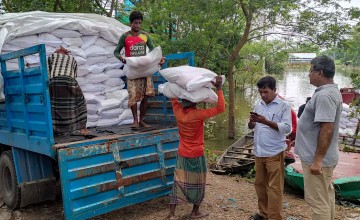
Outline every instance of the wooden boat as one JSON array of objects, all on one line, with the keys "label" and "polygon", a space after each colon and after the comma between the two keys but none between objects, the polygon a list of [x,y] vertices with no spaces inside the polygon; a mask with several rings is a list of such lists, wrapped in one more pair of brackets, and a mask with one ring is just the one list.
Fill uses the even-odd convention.
[{"label": "wooden boat", "polygon": [[[333,182],[336,194],[337,199],[344,200],[360,202],[360,168],[359,164],[360,160],[360,153],[354,153],[344,152],[340,151],[338,164],[334,170],[333,178]],[[296,155],[296,162],[290,165],[285,168],[285,181],[290,185],[296,189],[302,191],[304,190],[304,183],[302,171],[301,163],[298,157]]]},{"label": "wooden boat", "polygon": [[252,131],[238,140],[227,149],[221,156],[217,162],[214,169],[210,169],[210,171],[216,174],[222,174],[237,173],[244,174],[251,170],[254,166],[255,162],[255,157],[253,151],[253,133]]}]

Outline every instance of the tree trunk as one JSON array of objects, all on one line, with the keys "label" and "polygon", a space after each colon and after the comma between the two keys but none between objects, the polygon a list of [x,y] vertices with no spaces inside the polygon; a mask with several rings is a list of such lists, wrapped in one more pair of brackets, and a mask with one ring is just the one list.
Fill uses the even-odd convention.
[{"label": "tree trunk", "polygon": [[229,86],[229,104],[228,125],[228,138],[230,139],[234,139],[235,137],[235,92],[234,71],[234,67],[235,61],[238,55],[240,50],[242,49],[246,42],[249,36],[251,27],[252,17],[252,13],[248,11],[248,10],[241,0],[240,2],[241,6],[246,19],[246,24],[243,36],[240,38],[236,46],[229,59],[228,70],[228,75],[227,75]]},{"label": "tree trunk", "polygon": [[6,0],[4,0],[2,1],[5,7],[8,12],[12,12],[12,10],[10,6]]}]

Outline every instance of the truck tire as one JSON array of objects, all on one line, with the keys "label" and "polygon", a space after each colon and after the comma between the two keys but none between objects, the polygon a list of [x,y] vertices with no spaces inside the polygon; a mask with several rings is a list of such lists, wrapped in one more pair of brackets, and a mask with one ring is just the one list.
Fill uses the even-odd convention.
[{"label": "truck tire", "polygon": [[16,172],[15,169],[12,153],[12,151],[8,150],[9,151],[5,151],[1,154],[0,161],[0,191],[3,202],[6,204],[9,209],[14,210],[19,208],[21,200],[21,193],[18,185]]}]

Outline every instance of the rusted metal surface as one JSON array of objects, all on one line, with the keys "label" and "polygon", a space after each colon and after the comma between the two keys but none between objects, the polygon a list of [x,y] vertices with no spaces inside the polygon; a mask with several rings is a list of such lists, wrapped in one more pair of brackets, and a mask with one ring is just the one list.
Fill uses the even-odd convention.
[{"label": "rusted metal surface", "polygon": [[159,155],[157,154],[153,155],[151,155],[143,157],[135,158],[127,160],[124,160],[119,162],[119,166],[121,169],[146,163],[154,162],[155,161],[159,161]]},{"label": "rusted metal surface", "polygon": [[140,175],[127,178],[123,179],[118,179],[118,185],[123,186],[127,186],[141,182],[156,178],[160,177],[164,175],[164,172],[160,170],[159,171],[155,171],[147,173]]},{"label": "rusted metal surface", "polygon": [[86,169],[82,169],[75,171],[73,171],[73,176],[74,174],[75,178],[81,178],[85,177],[102,173],[107,172],[114,170],[114,168],[115,166],[113,162],[112,164],[107,164],[99,166],[87,168]]}]

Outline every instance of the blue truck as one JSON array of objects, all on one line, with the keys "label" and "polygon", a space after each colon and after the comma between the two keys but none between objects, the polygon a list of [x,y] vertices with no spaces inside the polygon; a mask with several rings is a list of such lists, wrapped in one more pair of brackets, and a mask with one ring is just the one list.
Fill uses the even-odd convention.
[{"label": "blue truck", "polygon": [[[4,80],[4,87],[5,101],[0,104],[0,193],[5,204],[12,210],[32,204],[55,199],[57,182],[61,187],[64,215],[66,219],[85,219],[106,213],[127,206],[169,194],[173,183],[173,176],[178,144],[178,130],[172,110],[171,102],[164,96],[158,95],[148,101],[148,109],[146,120],[152,124],[151,128],[135,131],[131,130],[130,126],[96,127],[90,129],[92,135],[69,135],[57,136],[53,134],[51,115],[51,106],[49,97],[47,64],[45,49],[45,45],[39,45],[6,54],[0,55],[1,73]],[[194,52],[166,55],[166,62],[162,68],[168,68],[169,62],[176,65],[181,62],[194,66]],[[41,61],[39,66],[27,67],[24,62],[24,57],[38,53]],[[19,70],[7,71],[6,62],[17,58]],[[166,80],[157,73],[153,77],[155,88]]]}]

